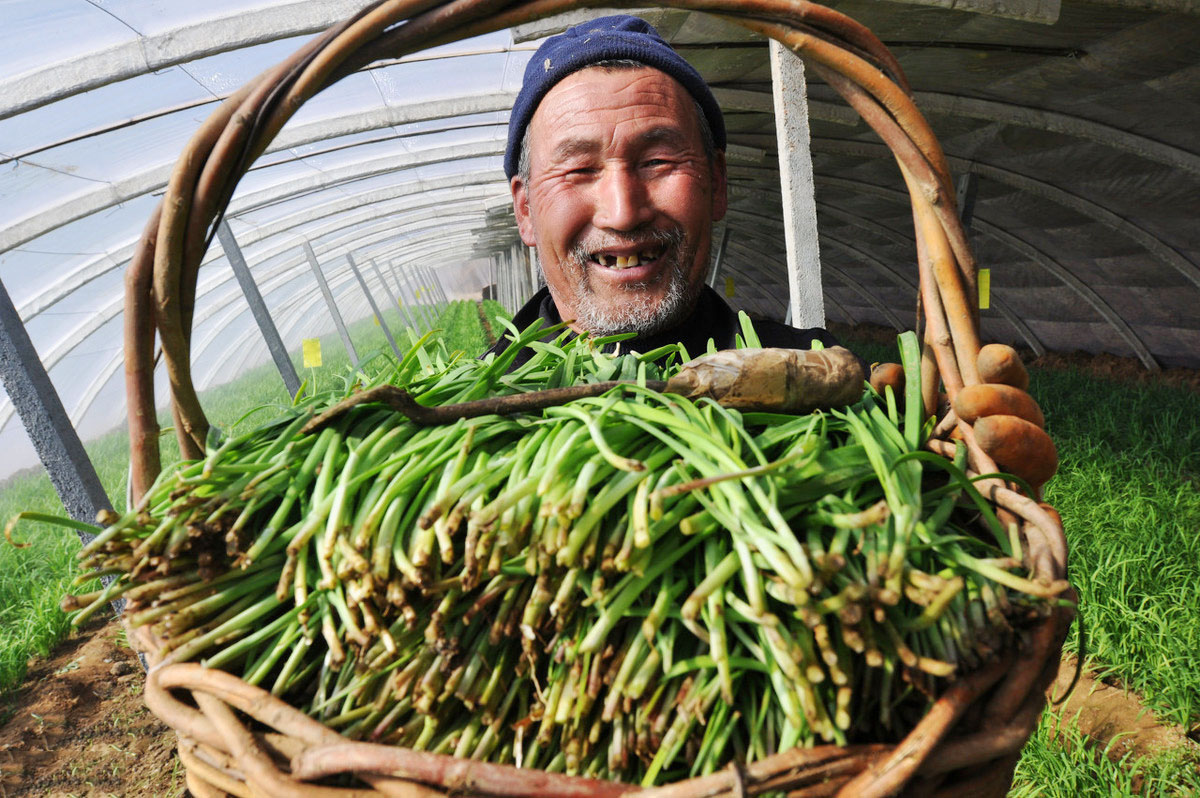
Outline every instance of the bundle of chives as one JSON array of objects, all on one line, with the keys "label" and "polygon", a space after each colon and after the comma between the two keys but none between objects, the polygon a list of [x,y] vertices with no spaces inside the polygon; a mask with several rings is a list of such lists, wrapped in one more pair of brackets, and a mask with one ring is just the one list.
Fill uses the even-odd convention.
[{"label": "bundle of chives", "polygon": [[78,623],[119,594],[131,600],[130,624],[149,627],[168,659],[224,668],[280,696],[348,737],[567,773],[654,783],[709,773],[735,758],[749,762],[798,744],[898,739],[925,709],[942,684],[996,655],[1062,588],[1022,577],[1020,542],[1001,524],[964,475],[963,464],[924,454],[915,339],[901,338],[909,394],[902,418],[895,397],[868,393],[846,409],[800,416],[734,410],[649,389],[646,381],[668,378],[688,354],[676,348],[620,357],[603,355],[584,338],[537,344],[538,356],[506,375],[516,349],[547,334],[535,328],[517,333],[509,351],[486,361],[451,360],[421,341],[389,375],[425,405],[615,378],[630,380],[606,394],[523,415],[479,417],[426,428],[391,410],[368,404],[352,407],[320,431],[306,431],[312,407],[211,447],[206,457],[163,475],[136,510],[114,518],[81,555],[84,565],[118,577],[97,594],[68,598]]}]

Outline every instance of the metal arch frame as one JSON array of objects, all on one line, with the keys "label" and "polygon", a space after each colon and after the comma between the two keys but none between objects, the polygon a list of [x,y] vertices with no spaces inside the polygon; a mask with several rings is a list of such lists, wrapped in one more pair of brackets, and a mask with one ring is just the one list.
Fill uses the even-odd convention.
[{"label": "metal arch frame", "polygon": [[1139,360],[1152,372],[1161,371],[1161,365],[1128,323],[1097,293],[1054,259],[1030,243],[976,216],[973,223],[983,233],[1036,262],[1073,290],[1086,301],[1107,321],[1115,328],[1125,342],[1131,346]]},{"label": "metal arch frame", "polygon": [[[123,298],[119,295],[97,313],[89,317],[68,336],[64,337],[43,359],[48,370],[56,365],[76,347],[120,313],[123,308]],[[100,375],[90,383],[80,402],[76,403],[72,415],[78,418],[88,411],[91,403],[111,377],[113,371],[103,368]],[[216,315],[237,299],[236,291],[230,288],[223,297],[206,307],[195,319],[196,327]],[[271,271],[255,275],[261,279],[264,293],[274,292],[288,281],[273,284],[268,287],[268,283],[294,267],[291,263],[277,266]],[[232,285],[232,271],[207,280],[201,288],[201,293],[210,293],[224,284]],[[13,405],[6,399],[0,406],[0,431],[6,426],[13,413]],[[337,243],[320,246],[322,254],[338,247]],[[120,354],[114,356],[114,361],[120,363]],[[347,234],[360,232],[357,228]]]},{"label": "metal arch frame", "polygon": [[365,0],[295,0],[291,3],[243,11],[174,27],[151,36],[138,35],[133,39],[74,59],[56,62],[0,83],[0,95],[12,99],[0,109],[1,120],[86,91],[204,57],[269,42],[319,32],[366,6]]},{"label": "metal arch frame", "polygon": [[[275,244],[265,252],[257,246],[261,241],[254,241],[253,233],[243,234],[244,238],[253,242],[244,247],[248,257],[260,264],[285,252],[295,246],[294,238]],[[365,198],[358,204],[361,206],[370,205],[381,209],[381,213],[368,217],[363,223],[385,216],[394,221],[406,215],[395,213],[392,205],[373,201],[374,196],[378,196],[380,192],[369,192],[361,196]],[[428,183],[420,180],[412,180],[398,187],[389,189],[386,193],[399,193],[393,200],[399,202],[408,197],[421,194],[423,189],[428,190]],[[435,193],[445,188],[450,189],[470,189],[477,185],[484,186],[488,184],[474,184],[463,181],[459,175],[454,178],[445,180],[445,185],[428,192]],[[220,262],[223,256],[214,249],[205,260],[205,265]],[[490,171],[480,171],[464,174],[468,177],[490,177]],[[204,291],[213,290],[213,284],[210,280],[204,287]],[[323,237],[329,234],[329,230],[320,230],[319,235]],[[265,292],[272,292],[277,287],[264,287]],[[275,273],[266,274],[265,280],[270,280]],[[92,331],[84,331],[83,336],[90,335]],[[64,291],[62,296],[66,296],[71,291]],[[311,220],[303,219],[300,223],[306,223]],[[333,229],[345,229],[343,225]],[[111,318],[111,314],[107,314],[105,320]],[[112,304],[105,310],[112,310]],[[55,301],[63,297],[59,296]],[[285,232],[280,229],[279,233]]]},{"label": "metal arch frame", "polygon": [[[509,109],[516,95],[506,92],[494,92],[489,94],[465,95],[444,101],[375,107],[367,111],[323,119],[287,128],[273,141],[264,154],[309,144],[338,136],[413,123]],[[66,201],[41,208],[0,228],[0,252],[12,249],[66,224],[165,187],[173,166],[172,161],[153,166],[116,181],[105,182],[90,190],[75,194]]]},{"label": "metal arch frame", "polygon": [[[786,263],[775,257],[751,250],[748,245],[740,242],[732,242],[732,247],[740,254],[748,253],[760,259],[766,259],[778,268],[786,268]],[[853,317],[842,303],[828,293],[828,287],[823,285],[823,298],[839,311],[841,315],[852,322],[854,321]],[[762,285],[754,283],[749,276],[745,279],[755,285],[755,290],[760,297],[770,300],[774,297]],[[739,268],[729,267],[729,271],[741,276],[747,276],[745,270]],[[869,303],[882,309],[882,305],[878,301],[868,295],[867,298]],[[758,310],[766,306],[761,300],[756,303]],[[836,276],[845,281],[843,275],[835,270]],[[825,268],[824,262],[821,268]]]},{"label": "metal arch frame", "polygon": [[[79,418],[88,411],[95,399],[111,380],[123,361],[123,357],[119,355],[112,358],[97,377],[90,384],[76,404],[71,416]],[[316,300],[310,296],[308,304],[298,310],[292,310],[287,322],[291,327],[286,334],[291,335],[297,325],[307,318],[311,318],[307,311]],[[251,329],[238,338],[238,342],[249,340],[250,346],[244,349],[239,345],[232,346],[231,351],[244,351],[243,358],[238,362],[243,365],[252,353],[259,350]],[[224,312],[226,316],[238,317],[245,311],[236,307],[235,303],[227,302],[218,310],[197,321],[204,321],[220,312]],[[221,332],[225,325],[217,323],[200,346],[207,349]],[[330,277],[331,289],[344,295],[348,293],[344,285],[332,286],[334,278],[340,281],[343,276],[340,269]],[[286,300],[290,304],[296,304],[306,297],[298,293],[295,299]],[[348,303],[353,309],[349,315],[353,316],[362,301]],[[206,384],[212,383],[212,373],[210,369]],[[1,429],[7,421],[8,417],[4,417],[0,422]]]},{"label": "metal arch frame", "polygon": [[[425,191],[419,180],[412,180],[395,186],[401,193],[388,199],[378,199],[381,194],[386,195],[389,191],[374,190],[353,195],[337,194],[335,201],[309,207],[302,211],[264,225],[245,222],[235,215],[227,216],[234,224],[242,223],[245,227],[237,233],[239,242],[248,253],[273,236],[284,234],[302,225],[361,207],[378,208],[379,212],[366,218],[395,213],[396,204],[414,196],[439,195],[428,203],[478,201],[471,192],[479,194],[481,199],[487,192],[488,182],[462,183]],[[140,234],[127,243],[85,262],[25,301],[19,309],[21,317],[27,320],[62,300],[88,283],[126,265],[134,254]],[[203,259],[201,267],[219,262],[225,257],[218,248],[210,248]],[[253,252],[251,256],[260,261],[292,247],[290,241],[283,246],[275,245],[275,250],[268,253]],[[489,177],[491,171],[480,171],[462,174],[469,176]],[[463,196],[443,198],[439,192],[450,192],[459,190]]]},{"label": "metal arch frame", "polygon": [[[252,213],[294,199],[343,187],[379,176],[394,175],[435,165],[496,156],[503,153],[503,142],[489,139],[467,144],[459,144],[422,150],[419,154],[406,153],[383,158],[368,157],[337,167],[269,184],[257,189],[241,192],[230,206],[229,213],[234,215]],[[286,192],[278,190],[286,185]]]},{"label": "metal arch frame", "polygon": [[[118,297],[115,301],[109,303],[91,322],[85,321],[64,339],[76,339],[58,353],[58,347],[46,356],[47,368],[52,367],[84,339],[120,312],[122,299]],[[270,293],[278,289],[279,285],[268,285],[272,280],[280,274],[282,270],[278,267],[264,273],[260,268],[257,275],[262,281],[264,293]],[[202,288],[203,293],[209,293],[215,290],[223,283],[227,282],[231,275],[226,274],[206,281]],[[261,263],[271,257],[276,257],[278,251],[265,256],[263,252],[252,252],[248,246],[247,251],[250,257]],[[280,246],[280,252],[295,246],[294,240]],[[419,190],[421,181],[412,181]],[[0,428],[7,419],[3,417],[0,421]],[[388,217],[395,224],[395,214]],[[234,297],[231,292],[227,297],[227,301]],[[322,231],[321,238],[330,234]],[[322,246],[322,253],[326,249]]]},{"label": "metal arch frame", "polygon": [[[1200,267],[1189,259],[1151,233],[1099,204],[1042,180],[984,163],[978,160],[946,155],[950,166],[958,172],[974,171],[980,176],[1058,204],[1131,239],[1198,288],[1200,288]],[[879,157],[892,155],[887,145],[866,142],[813,138],[813,150],[862,157]]]},{"label": "metal arch frame", "polygon": [[[898,329],[907,329],[890,308],[877,297],[862,286],[849,280],[844,273],[837,269],[836,275],[855,292],[859,294],[873,307],[879,311]],[[773,224],[773,219],[744,209],[730,207],[729,213],[734,215],[747,217],[757,224],[765,226]],[[842,305],[828,295],[826,290],[826,299],[836,303],[845,317],[853,319]],[[836,269],[822,260],[822,269],[828,268]],[[769,258],[776,266],[780,265],[780,261],[775,258]],[[759,253],[760,257],[764,257],[764,253]],[[818,236],[824,236],[820,231]]]},{"label": "metal arch frame", "polygon": [[[1061,280],[1082,299],[1099,312],[1102,318],[1106,320],[1133,351],[1137,352],[1144,365],[1153,372],[1161,369],[1156,360],[1129,325],[1093,290],[1073,275],[1069,270],[1025,240],[1011,234],[1005,234],[1005,238],[998,238],[992,234],[999,229],[982,218],[977,210],[972,222],[983,233],[1027,257],[1032,257],[1028,252],[1038,252],[1040,257],[1034,259],[1037,264]],[[839,185],[852,190],[868,193],[888,199],[908,198],[905,192],[850,179],[829,177],[824,181],[828,184]],[[1028,248],[1027,252],[1014,246],[1017,242]],[[1063,279],[1064,275],[1070,275],[1070,281]]]},{"label": "metal arch frame", "polygon": [[[43,357],[48,370],[55,365],[81,342],[118,314],[122,310],[123,298],[119,295],[98,313],[85,320]],[[292,264],[285,264],[266,272],[260,270],[256,276],[260,280],[265,294],[273,292],[280,286],[267,284],[285,270],[291,268]],[[226,273],[206,281],[201,290],[206,295],[218,289],[224,284],[231,285],[232,273]],[[230,290],[214,308],[221,308],[228,302],[236,299],[236,292]],[[210,313],[196,319],[197,326],[208,317]],[[261,260],[261,253],[252,253],[251,256]],[[3,417],[0,421],[0,429],[8,419]]]},{"label": "metal arch frame", "polygon": [[[1088,118],[1004,101],[943,92],[915,91],[913,95],[918,107],[926,114],[969,118],[1061,134],[1099,144],[1200,176],[1200,154]],[[824,87],[814,87],[816,95],[826,102],[832,100],[835,94]]]},{"label": "metal arch frame", "polygon": [[[877,234],[905,247],[910,251],[915,251],[915,240],[885,225],[862,217],[849,211],[826,202],[818,201],[818,211],[846,223]],[[1037,357],[1046,353],[1046,347],[1028,325],[1015,313],[1004,299],[993,295],[992,304],[998,313],[1011,325],[1030,347]]]},{"label": "metal arch frame", "polygon": [[[852,279],[839,268],[827,262],[822,262],[823,271],[827,270],[836,277],[849,289],[864,299],[871,306],[881,313],[897,331],[905,331],[907,327],[894,312],[873,294]],[[834,300],[829,300],[841,307],[845,316],[849,319],[851,323],[855,323],[853,317],[838,303]]]}]

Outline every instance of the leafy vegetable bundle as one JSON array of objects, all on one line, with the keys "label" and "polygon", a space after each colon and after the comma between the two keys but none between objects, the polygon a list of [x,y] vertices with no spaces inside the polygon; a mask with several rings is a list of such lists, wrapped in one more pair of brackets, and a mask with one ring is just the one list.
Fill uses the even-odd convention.
[{"label": "leafy vegetable bundle", "polygon": [[[915,338],[902,337],[908,395],[902,418],[896,397],[869,393],[846,409],[800,416],[734,410],[648,389],[645,381],[668,378],[688,354],[673,347],[642,355],[606,356],[585,338],[542,343],[546,330],[529,329],[500,357],[483,361],[448,358],[420,342],[388,376],[426,406],[620,377],[633,381],[606,394],[519,416],[484,416],[441,426],[419,426],[393,410],[369,404],[352,407],[319,432],[300,432],[313,413],[302,409],[248,434],[214,442],[206,457],[162,476],[138,509],[117,518],[82,553],[83,564],[116,578],[99,593],[69,599],[81,619],[119,594],[131,600],[128,623],[149,628],[168,658],[225,669],[278,695],[348,737],[556,771],[651,784],[711,772],[736,757],[747,762],[798,744],[897,739],[925,710],[941,684],[991,658],[1055,592],[1022,576],[1020,544],[966,480],[962,465],[920,450],[924,439]],[[518,349],[531,342],[539,354],[513,374],[505,373]]]}]

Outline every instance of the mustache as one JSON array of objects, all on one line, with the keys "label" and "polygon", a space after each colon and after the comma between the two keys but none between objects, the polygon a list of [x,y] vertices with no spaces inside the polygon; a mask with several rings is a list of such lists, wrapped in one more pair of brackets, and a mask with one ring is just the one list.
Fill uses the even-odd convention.
[{"label": "mustache", "polygon": [[626,234],[619,235],[603,234],[593,235],[577,243],[569,250],[568,255],[575,263],[581,266],[592,259],[595,254],[605,249],[620,248],[678,247],[684,243],[686,237],[682,229],[677,227],[658,229],[650,229],[642,231],[631,231]]}]

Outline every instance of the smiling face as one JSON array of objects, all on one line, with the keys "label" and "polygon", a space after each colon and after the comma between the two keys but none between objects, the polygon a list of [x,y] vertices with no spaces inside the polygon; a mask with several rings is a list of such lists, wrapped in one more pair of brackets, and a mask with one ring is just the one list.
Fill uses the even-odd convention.
[{"label": "smiling face", "polygon": [[546,93],[528,127],[528,176],[518,175],[511,182],[516,217],[523,242],[535,247],[549,289],[561,316],[577,331],[652,333],[672,326],[687,316],[703,283],[708,265],[712,224],[725,213],[725,165],[722,151],[706,156],[697,109],[690,95],[675,79],[653,68],[610,69],[594,66],[567,76]]}]

